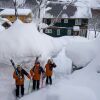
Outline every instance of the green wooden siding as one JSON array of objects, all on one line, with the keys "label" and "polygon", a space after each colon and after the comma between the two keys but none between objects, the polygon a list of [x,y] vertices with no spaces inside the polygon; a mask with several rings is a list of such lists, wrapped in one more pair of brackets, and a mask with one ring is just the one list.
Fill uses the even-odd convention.
[{"label": "green wooden siding", "polygon": [[[43,31],[45,34],[55,37],[68,36],[74,35],[73,34],[73,30],[68,31],[70,30],[66,29],[62,28],[64,29],[59,29],[57,28],[58,29],[54,28],[52,29],[52,33],[46,32],[45,29]],[[58,31],[60,30],[60,34]],[[50,29],[49,27],[48,31]],[[70,33],[70,31],[71,31],[71,32]]]},{"label": "green wooden siding", "polygon": [[[81,30],[79,33],[80,36],[85,36],[86,38],[87,34],[87,31],[88,19],[78,19],[81,20],[81,25],[75,25],[75,20],[77,19],[68,19],[68,23],[64,23],[64,18],[63,20],[62,18],[60,23],[59,21],[53,24],[54,27],[50,28],[52,27],[47,28],[52,30],[52,32],[50,32],[50,33],[45,30],[47,29],[43,29],[43,32],[48,35],[55,37],[67,36],[74,35],[73,26],[79,26]],[[46,19],[44,17],[43,22],[49,25],[53,22],[51,18],[50,20],[50,18]],[[71,29],[71,34],[70,32]],[[60,30],[60,35],[59,33]]]}]

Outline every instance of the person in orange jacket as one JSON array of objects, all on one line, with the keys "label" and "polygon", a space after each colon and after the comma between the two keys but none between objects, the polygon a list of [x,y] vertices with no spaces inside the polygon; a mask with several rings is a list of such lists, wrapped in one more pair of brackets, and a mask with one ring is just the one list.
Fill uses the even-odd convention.
[{"label": "person in orange jacket", "polygon": [[44,74],[45,73],[43,69],[40,65],[40,62],[36,61],[38,62],[35,62],[35,64],[31,70],[30,71],[31,76],[33,81],[33,90],[37,89],[38,90],[40,85],[40,81],[41,73]]},{"label": "person in orange jacket", "polygon": [[19,97],[19,88],[21,88],[21,94],[23,97],[24,93],[24,75],[25,75],[30,79],[31,79],[30,75],[22,68],[21,67],[20,65],[17,65],[17,68],[18,76],[15,70],[13,74],[13,76],[14,80],[15,78],[16,88],[16,97]]},{"label": "person in orange jacket", "polygon": [[46,74],[46,85],[50,84],[51,86],[52,84],[52,80],[53,68],[57,67],[56,66],[56,64],[51,61],[51,60],[50,58],[45,66],[45,68],[46,72],[45,70]]}]

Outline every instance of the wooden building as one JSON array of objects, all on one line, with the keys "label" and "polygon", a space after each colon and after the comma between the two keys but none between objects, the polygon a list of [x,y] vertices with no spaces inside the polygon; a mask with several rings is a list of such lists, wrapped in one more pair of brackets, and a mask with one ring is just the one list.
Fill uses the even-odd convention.
[{"label": "wooden building", "polygon": [[[18,17],[21,21],[25,23],[33,21],[32,20],[32,11],[29,9],[19,9],[17,11],[18,13]],[[0,16],[3,18],[6,18],[12,22],[12,23],[16,20],[15,11],[14,9],[5,9],[0,12]]]},{"label": "wooden building", "polygon": [[[87,36],[88,22],[89,18],[93,17],[92,16],[91,13],[91,9],[89,8],[87,8],[87,11],[89,11],[88,13],[86,12],[87,13],[83,12],[84,17],[83,15],[82,17],[82,13],[81,15],[82,12],[77,13],[79,12],[78,11],[79,9],[77,9],[77,6],[73,4],[69,5],[71,4],[67,5],[64,1],[64,4],[63,2],[57,3],[59,2],[51,2],[47,4],[46,9],[47,9],[44,15],[43,16],[43,23],[47,24],[49,26],[45,28],[43,28],[43,31],[44,33],[54,37],[67,36],[78,35],[86,37]],[[80,7],[80,9],[84,9],[85,8]],[[80,17],[79,14],[79,13],[80,13]]]}]

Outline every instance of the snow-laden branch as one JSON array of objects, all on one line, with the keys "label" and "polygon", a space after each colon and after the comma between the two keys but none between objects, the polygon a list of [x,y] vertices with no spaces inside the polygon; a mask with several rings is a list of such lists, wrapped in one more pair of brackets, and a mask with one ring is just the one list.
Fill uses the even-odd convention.
[{"label": "snow-laden branch", "polygon": [[36,2],[39,6],[40,5],[40,1],[36,0]]},{"label": "snow-laden branch", "polygon": [[25,4],[26,0],[13,0],[14,4],[16,1],[16,6],[18,7],[19,6],[23,6]]}]

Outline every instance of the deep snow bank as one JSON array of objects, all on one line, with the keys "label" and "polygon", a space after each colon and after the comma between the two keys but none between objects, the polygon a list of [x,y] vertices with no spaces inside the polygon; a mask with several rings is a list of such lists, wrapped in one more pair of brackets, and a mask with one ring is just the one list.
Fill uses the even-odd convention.
[{"label": "deep snow bank", "polygon": [[60,51],[56,58],[54,58],[54,62],[55,62],[57,66],[55,70],[55,74],[57,71],[57,74],[65,74],[63,73],[68,74],[70,74],[72,70],[72,63],[71,59],[68,58],[65,53],[65,48],[62,48],[61,53]]},{"label": "deep snow bank", "polygon": [[7,60],[9,58],[15,58],[20,57],[33,56],[33,57],[38,55],[42,55],[43,58],[44,56],[44,58],[48,56],[51,56],[49,55],[55,53],[53,52],[58,52],[61,47],[61,45],[56,45],[53,40],[53,38],[43,34],[39,34],[39,33],[36,28],[35,24],[31,23],[29,24],[25,24],[18,20],[7,30],[3,31],[0,35],[0,58],[1,62],[3,60]]},{"label": "deep snow bank", "polygon": [[[0,33],[0,61],[3,62],[7,61],[11,58],[16,59],[16,63],[18,59],[19,60],[24,60],[25,57],[31,57],[33,59],[34,56],[38,56],[41,55],[41,60],[47,61],[47,58],[53,57],[58,55],[57,54],[61,51],[64,46],[66,47],[66,51],[68,52],[69,57],[73,60],[71,56],[75,56],[76,55],[79,54],[80,51],[78,51],[79,47],[80,47],[81,43],[79,44],[80,41],[82,41],[84,45],[82,49],[89,48],[90,48],[92,54],[94,55],[94,51],[91,45],[87,39],[80,37],[69,37],[53,38],[44,34],[38,32],[35,24],[33,23],[26,24],[21,22],[20,20],[17,20],[10,28]],[[84,54],[82,55],[80,55],[79,59],[83,58]],[[92,58],[90,54],[88,59],[90,60]],[[81,64],[85,63],[87,63],[87,59]],[[81,54],[82,54],[84,50],[81,50]],[[75,55],[72,52],[74,51],[75,49]],[[79,63],[75,63],[75,64],[80,65]],[[73,47],[73,50],[70,49]],[[88,46],[85,45],[89,44],[88,45]],[[75,62],[74,60],[73,62]],[[77,43],[74,43],[75,42]]]},{"label": "deep snow bank", "polygon": [[0,99],[3,100],[15,100],[14,93],[13,94],[14,90],[13,92],[14,88],[14,83],[12,75],[13,69],[12,71],[12,67],[2,63],[0,63]]},{"label": "deep snow bank", "polygon": [[80,42],[82,41],[79,42],[73,41],[68,44],[70,45],[67,45],[66,50],[66,54],[73,62],[73,64],[79,67],[83,67],[87,66],[87,64],[91,62],[94,57],[96,56],[97,48],[93,41],[86,41]]},{"label": "deep snow bank", "polygon": [[[100,90],[99,86],[100,84],[100,73],[98,73],[100,70],[100,55],[98,51],[100,50],[100,45],[99,47],[100,40],[100,38],[96,39],[93,43],[93,46],[94,44],[96,48],[94,49],[97,49],[96,56],[92,60],[86,67],[81,70],[75,72],[71,75],[67,77],[63,76],[65,74],[62,74],[62,78],[55,82],[57,83],[55,84],[54,85],[50,87],[46,87],[45,89],[41,89],[40,91],[36,92],[34,92],[28,96],[25,97],[20,100],[28,100],[26,99],[32,100],[34,98],[38,100],[42,100],[40,99],[47,100],[67,100],[65,99],[72,100],[90,100],[88,99],[93,100],[99,100],[100,98],[100,94],[99,96]],[[64,49],[59,53],[63,55],[64,53]],[[80,45],[80,47],[82,46],[84,45]],[[74,49],[73,51],[75,52]],[[98,47],[96,47],[97,45]],[[62,56],[61,58],[63,58]],[[88,52],[88,49],[87,50]],[[59,56],[58,57],[59,59]]]}]

